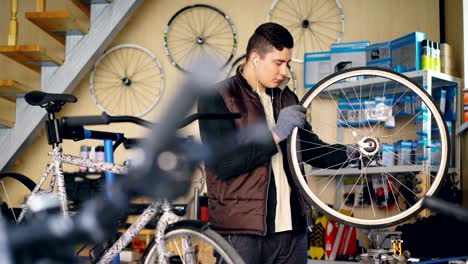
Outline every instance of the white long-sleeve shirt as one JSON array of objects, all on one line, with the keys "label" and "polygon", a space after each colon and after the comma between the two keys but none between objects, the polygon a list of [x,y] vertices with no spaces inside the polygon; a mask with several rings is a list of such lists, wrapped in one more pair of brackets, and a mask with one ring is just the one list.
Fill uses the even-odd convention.
[{"label": "white long-sleeve shirt", "polygon": [[[271,164],[274,176],[276,187],[276,196],[277,198],[275,220],[275,232],[282,232],[292,230],[292,221],[291,214],[290,197],[291,191],[284,168],[283,163],[283,155],[279,145],[277,145],[278,153],[271,157]],[[275,126],[275,122],[273,109],[272,98],[265,93],[260,93],[259,95],[265,112],[268,125],[270,129]]]}]

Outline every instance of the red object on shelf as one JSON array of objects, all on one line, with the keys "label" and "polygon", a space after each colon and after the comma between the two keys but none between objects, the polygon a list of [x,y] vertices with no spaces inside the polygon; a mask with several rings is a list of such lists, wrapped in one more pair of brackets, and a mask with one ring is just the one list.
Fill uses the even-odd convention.
[{"label": "red object on shelf", "polygon": [[465,91],[464,94],[464,122],[468,122],[468,91]]},{"label": "red object on shelf", "polygon": [[329,219],[326,227],[325,238],[325,252],[327,260],[335,260],[339,256],[345,255],[350,256],[356,255],[357,251],[356,244],[357,235],[356,232],[356,228],[340,224],[333,220]]}]

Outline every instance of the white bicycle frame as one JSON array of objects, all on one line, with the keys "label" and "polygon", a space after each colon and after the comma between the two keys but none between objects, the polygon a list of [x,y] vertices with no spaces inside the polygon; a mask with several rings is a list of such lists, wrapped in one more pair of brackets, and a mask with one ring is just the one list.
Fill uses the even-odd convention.
[{"label": "white bicycle frame", "polygon": [[[69,164],[83,167],[99,169],[103,171],[107,171],[119,174],[127,174],[127,167],[123,165],[83,158],[66,154],[63,154],[62,148],[59,143],[52,151],[48,153],[52,158],[52,162],[46,166],[46,170],[33,190],[31,194],[23,205],[22,210],[18,218],[18,222],[22,221],[28,209],[28,201],[35,195],[53,192],[56,182],[57,186],[57,193],[60,203],[61,212],[65,217],[69,216],[68,204],[62,163]],[[155,216],[162,213],[158,221],[155,231],[155,241],[158,251],[158,255],[159,263],[167,263],[167,255],[164,244],[164,236],[166,228],[170,225],[179,221],[180,219],[172,210],[173,207],[171,202],[164,200],[151,203],[119,239],[100,257],[98,263],[103,264],[111,262],[137,235]],[[182,243],[185,254],[184,258],[187,263],[194,263],[193,249],[189,239],[183,239]],[[53,173],[47,190],[40,189],[52,171]]]}]

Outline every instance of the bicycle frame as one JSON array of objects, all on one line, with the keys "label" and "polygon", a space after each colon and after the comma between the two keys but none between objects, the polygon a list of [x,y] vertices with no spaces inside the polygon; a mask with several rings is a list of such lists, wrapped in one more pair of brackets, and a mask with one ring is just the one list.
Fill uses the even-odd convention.
[{"label": "bicycle frame", "polygon": [[[98,263],[110,263],[140,232],[155,216],[162,213],[155,230],[155,239],[157,246],[160,259],[165,259],[166,254],[163,241],[165,231],[168,226],[176,222],[180,219],[172,210],[173,206],[169,201],[155,201],[148,206],[140,215],[137,219],[117,241],[108,249],[104,253],[99,259]],[[63,169],[62,164],[68,164],[90,168],[100,169],[104,171],[119,174],[127,174],[127,166],[103,161],[98,161],[66,154],[64,154],[60,144],[49,153],[52,158],[52,162],[47,166],[45,171],[32,193],[32,195],[37,194],[52,171],[53,173],[49,187],[44,193],[49,193],[53,192],[56,180],[57,182],[57,192],[61,205],[61,211],[64,216],[68,216],[69,212],[67,204],[68,200],[65,187]],[[20,216],[17,221],[22,221],[27,210],[27,203],[24,203]],[[190,248],[190,244],[184,243],[184,248]],[[184,252],[191,252],[186,250]]]},{"label": "bicycle frame", "polygon": [[[164,236],[166,228],[170,225],[179,221],[180,217],[175,214],[172,210],[173,206],[169,201],[165,200],[161,201],[154,201],[137,219],[119,238],[99,259],[98,264],[103,264],[110,263],[138,234],[156,215],[162,213],[158,221],[155,231],[155,242],[157,246],[159,257],[160,263],[165,263],[166,254],[164,244]],[[186,253],[188,248],[192,247],[187,240],[183,246]]]},{"label": "bicycle frame", "polygon": [[[48,153],[52,158],[52,162],[48,164],[44,173],[41,177],[38,183],[32,191],[31,195],[23,206],[19,217],[18,222],[23,220],[28,210],[28,202],[31,197],[41,192],[41,188],[51,173],[53,173],[51,177],[48,189],[41,193],[52,193],[57,183],[57,194],[60,205],[60,209],[63,216],[69,216],[68,203],[68,199],[66,191],[64,174],[63,169],[63,163],[70,164],[83,167],[99,169],[105,172],[106,186],[106,193],[109,199],[112,199],[111,194],[111,186],[114,181],[114,173],[123,174],[127,174],[127,167],[113,163],[113,141],[118,141],[125,137],[121,134],[87,130],[81,127],[74,128],[70,128],[70,131],[66,130],[61,130],[54,113],[49,113],[46,123],[49,144],[53,146],[53,150]],[[105,161],[92,160],[65,154],[63,152],[61,144],[63,138],[70,138],[90,139],[104,140]],[[123,245],[126,246],[141,229],[129,240]],[[118,254],[117,257],[112,259],[114,262],[119,263]],[[143,227],[152,219],[148,218],[144,224]]]},{"label": "bicycle frame", "polygon": [[[48,190],[44,191],[46,193],[52,193],[57,182],[57,194],[60,202],[62,215],[69,216],[68,204],[68,200],[66,192],[65,183],[62,164],[64,163],[79,166],[98,169],[109,172],[120,174],[127,174],[127,167],[122,165],[107,162],[88,159],[65,154],[64,155],[60,143],[48,154],[52,156],[52,162],[48,164],[43,175],[41,177],[38,183],[30,195],[34,195],[39,192],[39,191],[50,174],[53,171]],[[18,218],[18,222],[22,221],[27,211],[27,202],[22,206],[22,210]]]},{"label": "bicycle frame", "polygon": [[[48,153],[53,159],[47,166],[45,171],[30,196],[40,193],[52,193],[57,182],[57,193],[60,203],[61,213],[65,216],[69,216],[68,203],[68,199],[65,186],[63,167],[63,163],[84,167],[98,169],[104,171],[106,178],[106,194],[110,194],[109,188],[114,180],[114,174],[127,174],[128,167],[122,165],[113,163],[113,157],[112,140],[108,139],[104,139],[105,143],[105,161],[101,161],[64,154],[60,143],[54,144],[53,150]],[[116,259],[120,253],[157,214],[162,214],[157,224],[155,231],[155,242],[158,249],[159,259],[165,262],[166,254],[164,244],[164,236],[166,228],[180,219],[172,210],[173,206],[169,201],[164,200],[162,201],[155,201],[148,206],[137,219],[117,241],[101,255],[97,263],[110,263]],[[190,254],[185,258],[189,258],[192,253],[190,241],[188,239],[183,242],[184,252]],[[28,209],[27,201],[23,206],[18,221],[22,221]],[[51,173],[53,173],[47,190],[40,192],[41,188]],[[87,138],[92,139],[90,131],[86,130]]]}]

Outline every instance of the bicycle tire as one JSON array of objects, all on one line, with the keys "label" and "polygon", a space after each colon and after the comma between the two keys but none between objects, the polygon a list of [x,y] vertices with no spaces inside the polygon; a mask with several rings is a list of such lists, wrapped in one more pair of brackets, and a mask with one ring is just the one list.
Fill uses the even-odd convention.
[{"label": "bicycle tire", "polygon": [[33,190],[36,185],[36,183],[28,177],[22,174],[18,173],[7,172],[3,172],[1,173],[0,174],[0,180],[2,180],[7,177],[14,179],[21,183],[31,191]]},{"label": "bicycle tire", "polygon": [[[401,128],[389,136],[383,134],[389,131],[380,128],[382,124],[372,126],[369,122],[368,128],[363,121],[362,129],[379,135],[371,135],[380,140],[379,148],[383,146],[384,140],[394,139],[403,136],[413,136],[421,132],[411,126],[416,126],[417,122],[410,124],[416,117],[430,111],[429,120],[437,125],[436,129],[430,126],[429,131],[425,136],[429,143],[433,137],[440,136],[440,156],[439,165],[434,165],[423,155],[418,163],[409,163],[408,166],[390,165],[373,168],[369,167],[372,163],[379,164],[380,155],[372,156],[364,167],[360,167],[355,173],[359,176],[346,197],[340,197],[338,192],[335,196],[336,200],[342,199],[335,208],[328,204],[332,203],[325,196],[330,194],[329,186],[334,182],[343,186],[346,178],[353,179],[349,175],[350,169],[346,170],[344,162],[340,167],[336,165],[331,169],[311,170],[305,173],[299,152],[305,151],[300,148],[299,130],[295,128],[288,140],[288,159],[294,180],[305,199],[327,216],[341,223],[361,228],[380,228],[392,226],[403,222],[413,217],[423,209],[422,202],[422,196],[434,196],[440,187],[447,168],[450,150],[450,143],[446,123],[439,109],[428,92],[421,88],[409,78],[401,74],[386,69],[374,67],[359,67],[332,74],[322,80],[304,95],[299,104],[310,110],[315,98],[323,105],[329,102],[333,109],[339,107],[326,100],[333,100],[335,94],[347,97],[346,87],[353,87],[355,95],[361,106],[356,107],[357,111],[365,111],[362,107],[363,97],[359,97],[356,88],[360,89],[358,93],[369,91],[369,98],[376,93],[386,95],[386,89],[394,89],[391,103],[392,109],[406,93],[420,97],[419,111],[409,118],[404,125],[409,132]],[[387,193],[384,199],[393,200],[392,209],[388,206],[381,212],[377,210],[377,196],[381,190],[374,189],[372,178],[374,173],[381,176],[382,182],[388,181],[382,190]],[[421,173],[427,175],[430,186],[419,195],[414,190],[414,181],[405,182],[401,180],[401,175],[415,179],[421,177]],[[366,207],[360,198],[366,197],[368,194],[373,215],[363,216],[359,214],[357,205],[361,206],[363,213]],[[327,118],[317,124],[318,117],[311,120],[315,120],[314,133],[324,138],[330,135],[318,132],[328,125]],[[352,136],[357,139],[356,127],[348,124],[344,129],[350,129]],[[354,201],[351,200],[350,205],[345,205],[352,192],[357,192],[357,196],[353,194]],[[428,145],[424,141],[423,152],[427,148],[435,148],[433,142]],[[312,187],[306,182],[306,176],[315,181]],[[351,210],[351,214],[343,213],[342,209]],[[344,118],[339,110],[337,120]],[[408,201],[406,191],[414,201]],[[329,94],[319,94],[327,89]],[[355,82],[344,82],[349,79]],[[416,174],[413,171],[424,171]],[[395,95],[399,97],[395,102]],[[404,206],[400,205],[402,199]],[[322,112],[327,110],[321,108]],[[322,190],[312,190],[322,188]]]},{"label": "bicycle tire", "polygon": [[[169,240],[179,236],[190,236],[204,241],[217,249],[217,253],[224,256],[223,259],[225,261],[220,263],[237,264],[245,263],[233,247],[217,233],[208,227],[208,224],[191,220],[185,220],[176,223],[167,229],[165,235],[165,242],[169,241]],[[148,264],[157,263],[157,250],[154,239],[148,246],[143,256],[141,263]],[[198,261],[195,263],[211,263],[210,260],[218,263],[212,254],[208,256],[205,253],[206,261]],[[198,257],[203,254],[197,254]]]},{"label": "bicycle tire", "polygon": [[176,12],[170,19],[164,30],[164,50],[172,65],[183,72],[187,73],[192,65],[191,64],[199,58],[208,55],[213,57],[219,64],[219,68],[225,68],[233,58],[236,52],[238,44],[237,39],[237,30],[231,18],[219,9],[213,6],[205,4],[195,4],[183,8]]},{"label": "bicycle tire", "polygon": [[277,23],[286,27],[291,33],[294,39],[295,45],[293,52],[292,61],[300,63],[304,63],[304,53],[309,52],[328,51],[330,43],[340,43],[343,36],[344,28],[344,12],[339,0],[322,0],[317,2],[307,1],[298,1],[298,2],[282,0],[274,0],[268,12],[267,21]]},{"label": "bicycle tire", "polygon": [[161,64],[157,57],[152,54],[149,50],[141,46],[134,44],[120,44],[109,49],[99,57],[92,70],[89,81],[91,98],[98,108],[110,115],[128,115],[142,117],[151,111],[159,101],[164,89],[164,85],[165,75]]},{"label": "bicycle tire", "polygon": [[[7,172],[4,172],[0,173],[0,181],[2,181],[6,178],[11,178],[19,182],[23,185],[30,191],[32,192],[36,185],[36,183],[28,177],[24,175],[19,173]],[[22,208],[15,208],[10,204],[9,205],[3,208],[2,207],[2,212],[6,218],[11,221],[16,221],[17,218],[22,210]],[[5,193],[8,201],[6,202],[10,203],[8,194],[2,182],[3,193],[4,192]]]}]

